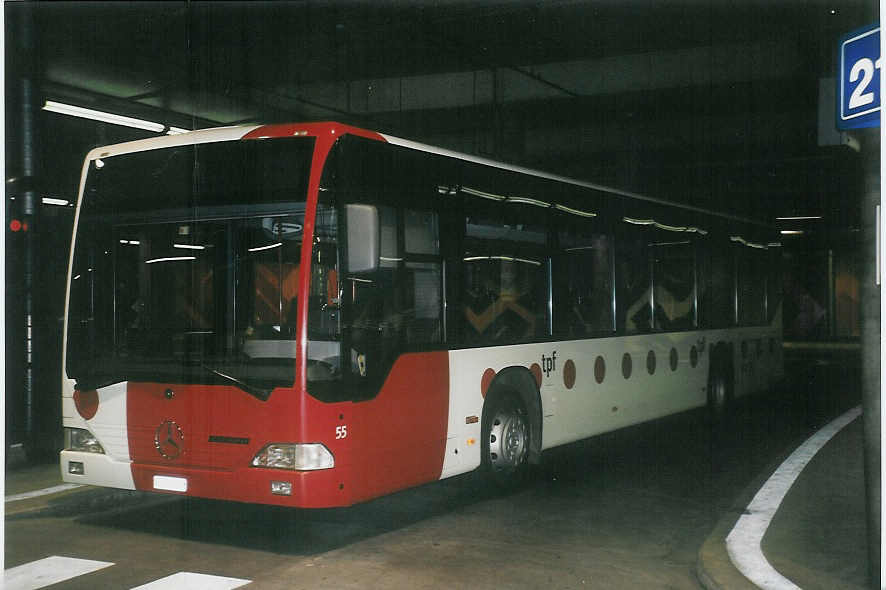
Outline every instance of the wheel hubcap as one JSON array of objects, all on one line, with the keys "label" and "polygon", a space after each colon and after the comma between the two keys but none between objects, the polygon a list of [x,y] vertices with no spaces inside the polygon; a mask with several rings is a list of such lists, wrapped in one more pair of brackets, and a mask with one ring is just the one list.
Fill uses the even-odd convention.
[{"label": "wheel hubcap", "polygon": [[712,402],[715,408],[720,409],[725,408],[726,396],[726,383],[722,378],[718,377],[713,380],[712,389]]},{"label": "wheel hubcap", "polygon": [[522,413],[515,410],[500,411],[494,418],[491,426],[489,444],[490,462],[495,470],[514,470],[523,463],[527,452],[528,430],[526,421]]}]

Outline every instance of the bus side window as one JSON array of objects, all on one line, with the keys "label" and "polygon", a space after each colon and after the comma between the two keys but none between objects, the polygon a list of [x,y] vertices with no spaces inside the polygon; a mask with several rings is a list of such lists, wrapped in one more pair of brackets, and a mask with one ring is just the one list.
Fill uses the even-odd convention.
[{"label": "bus side window", "polygon": [[695,288],[695,266],[693,246],[689,240],[656,242],[652,248],[653,262],[653,299],[655,310],[655,328],[659,330],[675,330],[690,329],[694,326]]},{"label": "bus side window", "polygon": [[733,244],[717,244],[700,255],[704,261],[703,268],[705,278],[701,279],[709,285],[703,308],[707,314],[707,320],[704,325],[713,328],[724,328],[734,326],[736,319],[735,296],[735,280]]},{"label": "bus side window", "polygon": [[563,226],[558,233],[560,251],[554,262],[553,274],[555,283],[554,296],[554,323],[555,335],[562,337],[582,337],[590,334],[610,332],[614,329],[613,314],[612,262],[609,236],[570,226]]},{"label": "bus side window", "polygon": [[[351,374],[374,383],[380,383],[393,360],[397,323],[393,314],[395,293],[394,282],[399,260],[396,211],[393,207],[379,206],[380,261],[377,269],[371,273],[345,277],[345,287],[349,299],[350,309],[347,325]],[[368,390],[364,395],[372,395]]]},{"label": "bus side window", "polygon": [[404,316],[403,329],[403,338],[406,344],[411,345],[438,343],[442,340],[442,265],[440,254],[438,214],[436,212],[407,209],[403,211],[403,223],[404,261],[400,270],[402,277],[401,282],[400,309]]},{"label": "bus side window", "polygon": [[616,256],[617,310],[618,330],[628,334],[646,332],[651,329],[651,281],[647,236],[644,228],[627,226],[617,241],[615,252]]},{"label": "bus side window", "polygon": [[377,271],[358,277],[345,277],[344,286],[350,299],[350,340],[351,374],[366,378],[369,382],[379,384],[399,354],[406,349],[440,343],[442,339],[442,263],[439,253],[438,216],[436,212],[399,209],[389,206],[378,206],[380,239],[380,262]]},{"label": "bus side window", "polygon": [[474,202],[470,204],[475,209],[466,219],[465,249],[462,262],[463,292],[462,298],[463,334],[467,344],[499,344],[530,341],[547,335],[547,305],[548,295],[547,262],[547,229],[543,220],[540,224],[537,208],[519,210],[512,204],[489,204]]},{"label": "bus side window", "polygon": [[766,321],[770,323],[774,321],[776,315],[782,304],[783,292],[783,288],[781,276],[782,268],[782,249],[777,247],[770,248],[767,267],[767,275],[766,279],[767,293],[766,305],[768,314]]},{"label": "bus side window", "polygon": [[696,241],[695,245],[697,304],[697,328],[710,328],[712,324],[712,291],[711,264],[711,250],[717,246],[707,239],[703,241]]},{"label": "bus side window", "polygon": [[739,325],[760,325],[765,323],[766,269],[766,250],[747,247],[739,244],[736,248],[737,256],[737,276]]},{"label": "bus side window", "polygon": [[[308,304],[308,328],[309,340],[318,341],[336,341],[339,337],[339,300],[337,238],[337,214],[335,208],[319,205],[317,212],[315,226],[315,242],[313,246],[309,297]],[[297,300],[293,299],[288,320],[291,325],[295,325],[296,319],[295,315]]]}]

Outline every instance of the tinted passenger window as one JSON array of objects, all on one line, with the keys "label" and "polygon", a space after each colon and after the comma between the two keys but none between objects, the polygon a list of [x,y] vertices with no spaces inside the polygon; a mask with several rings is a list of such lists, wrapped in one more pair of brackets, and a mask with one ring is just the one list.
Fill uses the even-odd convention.
[{"label": "tinted passenger window", "polygon": [[669,331],[674,330],[691,329],[694,324],[695,290],[695,268],[692,244],[688,241],[675,241],[653,243],[653,295],[656,329]]},{"label": "tinted passenger window", "polygon": [[781,273],[782,261],[782,249],[779,247],[773,247],[769,251],[767,270],[767,301],[768,321],[772,322],[782,302],[783,294],[783,290]]},{"label": "tinted passenger window", "polygon": [[547,234],[544,219],[545,211],[533,206],[502,203],[476,207],[476,211],[467,216],[465,246],[462,268],[463,285],[462,308],[464,341],[469,344],[497,344],[526,341],[545,336],[547,332],[548,273],[546,251]]},{"label": "tinted passenger window", "polygon": [[[437,213],[412,211],[386,206],[378,206],[380,239],[380,263],[377,271],[344,278],[345,298],[349,303],[349,314],[344,326],[350,366],[347,372],[369,384],[366,395],[372,394],[381,383],[395,360],[404,350],[428,347],[442,342],[442,262],[439,253]],[[411,252],[410,247],[424,252],[420,253]]]},{"label": "tinted passenger window", "polygon": [[733,245],[718,243],[709,248],[699,249],[697,258],[699,279],[699,324],[705,327],[718,328],[730,327],[735,324],[734,260]]},{"label": "tinted passenger window", "polygon": [[627,334],[649,331],[651,327],[651,282],[647,231],[640,227],[627,227],[618,240],[616,247],[617,308],[618,328]]},{"label": "tinted passenger window", "polygon": [[554,322],[555,334],[561,337],[580,337],[597,333],[610,332],[614,329],[613,312],[613,302],[612,265],[610,239],[607,235],[593,232],[590,226],[567,226],[560,229],[558,233],[560,251],[554,262],[553,272],[555,279],[554,304]]},{"label": "tinted passenger window", "polygon": [[759,325],[764,323],[765,314],[766,258],[767,251],[740,245],[737,249],[738,308],[740,325]]}]

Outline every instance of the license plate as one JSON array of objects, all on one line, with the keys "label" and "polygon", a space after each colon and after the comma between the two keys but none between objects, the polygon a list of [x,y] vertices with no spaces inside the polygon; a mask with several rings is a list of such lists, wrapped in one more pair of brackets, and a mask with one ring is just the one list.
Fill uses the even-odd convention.
[{"label": "license plate", "polygon": [[153,478],[153,485],[154,489],[159,490],[178,492],[182,493],[187,492],[187,479],[182,477],[178,477],[155,475]]}]

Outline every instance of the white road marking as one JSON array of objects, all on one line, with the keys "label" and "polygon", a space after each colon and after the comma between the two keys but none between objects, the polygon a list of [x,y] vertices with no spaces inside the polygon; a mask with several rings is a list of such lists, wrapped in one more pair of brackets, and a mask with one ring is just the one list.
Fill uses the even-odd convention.
[{"label": "white road marking", "polygon": [[60,485],[33,491],[7,496],[4,498],[6,503],[29,499],[46,495],[54,494],[60,492],[81,487],[84,487],[80,484],[64,484]]},{"label": "white road marking", "polygon": [[58,583],[114,565],[110,562],[98,561],[56,556],[52,556],[5,570],[0,586],[5,590],[34,590]]},{"label": "white road marking", "polygon": [[821,429],[808,439],[788,457],[757,493],[747,508],[748,513],[740,517],[726,539],[728,553],[732,562],[745,577],[764,590],[799,590],[799,587],[776,571],[762,553],[760,543],[771,521],[788,491],[804,468],[819,450],[842,429],[862,414],[859,405],[840,416]]},{"label": "white road marking", "polygon": [[240,579],[187,572],[180,572],[135,588],[131,590],[177,590],[183,588],[190,590],[231,590],[250,584],[251,580]]}]

